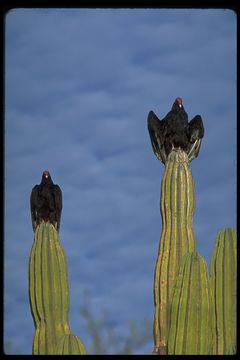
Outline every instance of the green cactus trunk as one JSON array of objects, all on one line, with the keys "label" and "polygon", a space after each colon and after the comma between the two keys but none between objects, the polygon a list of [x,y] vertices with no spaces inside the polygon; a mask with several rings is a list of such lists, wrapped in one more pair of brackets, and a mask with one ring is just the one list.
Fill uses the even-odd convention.
[{"label": "green cactus trunk", "polygon": [[69,334],[62,337],[62,338],[58,343],[56,353],[60,355],[66,355],[83,354],[81,355],[87,354],[86,348],[79,338],[79,337],[76,336],[71,334]]},{"label": "green cactus trunk", "polygon": [[171,302],[174,284],[178,273],[180,261],[185,254],[196,250],[196,243],[194,234],[192,221],[195,208],[195,201],[194,180],[190,169],[188,155],[180,149],[177,151],[172,151],[169,155],[166,164],[161,186],[161,205],[162,229],[158,256],[155,269],[154,286],[154,301],[155,305],[154,328],[154,340],[155,346],[154,353],[166,354],[167,350],[167,340],[169,324],[169,306]]},{"label": "green cactus trunk", "polygon": [[236,289],[237,281],[236,248],[236,230],[231,228],[225,228],[218,233],[214,249],[211,260],[211,276],[210,278],[214,304],[214,310],[213,314],[214,324],[214,330],[213,334],[214,338],[213,347],[213,353],[218,355],[231,353],[232,349],[236,348],[236,321],[237,317],[236,310]]},{"label": "green cactus trunk", "polygon": [[195,252],[186,254],[182,259],[176,281],[171,305],[170,324],[168,342],[168,355],[185,355],[210,354],[212,345],[212,298],[206,260]]},{"label": "green cactus trunk", "polygon": [[31,252],[29,266],[29,291],[30,303],[35,325],[35,332],[33,340],[33,354],[56,354],[56,347],[58,342],[63,336],[71,333],[68,320],[69,306],[69,291],[66,258],[58,237],[58,233],[52,224],[43,222],[36,228],[34,239],[34,243]]}]

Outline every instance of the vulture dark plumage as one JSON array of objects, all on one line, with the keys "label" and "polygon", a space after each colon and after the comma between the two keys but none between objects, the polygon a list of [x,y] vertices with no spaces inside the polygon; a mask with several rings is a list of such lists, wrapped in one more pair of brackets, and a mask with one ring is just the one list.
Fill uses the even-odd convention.
[{"label": "vulture dark plumage", "polygon": [[44,171],[42,175],[42,179],[40,184],[33,187],[31,194],[30,200],[31,214],[33,230],[35,231],[37,226],[43,221],[52,223],[59,232],[62,207],[62,192],[59,186],[53,183],[52,179],[48,171]]},{"label": "vulture dark plumage", "polygon": [[166,115],[164,119],[160,120],[153,111],[150,111],[148,115],[148,128],[153,149],[155,156],[165,164],[169,153],[174,149],[180,148],[186,152],[190,161],[197,157],[200,149],[201,141],[204,135],[204,129],[202,119],[200,115],[197,115],[188,123],[188,116],[184,109],[182,99],[178,97],[175,101],[170,112]]}]

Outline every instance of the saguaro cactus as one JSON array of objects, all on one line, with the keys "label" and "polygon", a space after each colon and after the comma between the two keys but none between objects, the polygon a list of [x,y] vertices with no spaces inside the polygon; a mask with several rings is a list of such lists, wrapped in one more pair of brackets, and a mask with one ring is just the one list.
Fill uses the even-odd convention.
[{"label": "saguaro cactus", "polygon": [[171,305],[170,322],[168,341],[168,354],[185,354],[189,355],[206,354],[211,354],[212,338],[212,299],[208,271],[206,261],[198,254],[196,252],[186,254],[182,259],[176,281]]},{"label": "saguaro cactus", "polygon": [[43,221],[36,229],[34,237],[34,243],[30,254],[29,271],[29,289],[30,303],[35,325],[35,332],[33,340],[33,354],[56,354],[56,348],[59,340],[65,335],[70,335],[71,332],[68,320],[69,306],[69,292],[66,260],[64,252],[58,237],[58,233],[52,224]]},{"label": "saguaro cactus", "polygon": [[65,355],[65,354],[69,355],[78,354],[87,354],[86,348],[85,347],[81,340],[76,336],[72,334],[67,334],[69,335],[64,335],[58,343],[56,353],[60,355]]},{"label": "saguaro cactus", "polygon": [[155,344],[154,353],[166,354],[167,348],[167,340],[169,325],[169,314],[174,284],[178,273],[180,261],[185,254],[196,250],[196,243],[193,228],[192,221],[195,208],[195,199],[194,180],[190,169],[188,155],[180,149],[170,153],[166,162],[161,187],[161,205],[162,229],[158,256],[155,269],[154,286],[154,301],[155,305],[154,328],[154,342]]},{"label": "saguaro cactus", "polygon": [[236,320],[237,316],[236,311],[236,287],[237,283],[236,254],[236,230],[232,228],[225,228],[217,234],[215,246],[211,260],[211,265],[210,280],[214,303],[214,308],[213,317],[214,321],[213,344],[213,354],[226,354],[233,353],[236,348]]}]

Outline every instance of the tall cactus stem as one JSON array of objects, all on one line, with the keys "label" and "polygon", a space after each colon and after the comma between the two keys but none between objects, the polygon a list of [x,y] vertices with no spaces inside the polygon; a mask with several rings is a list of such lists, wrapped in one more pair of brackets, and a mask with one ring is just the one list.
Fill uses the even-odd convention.
[{"label": "tall cactus stem", "polygon": [[171,152],[168,157],[161,185],[161,200],[160,205],[162,221],[162,228],[158,256],[155,269],[154,284],[154,302],[155,306],[154,327],[154,353],[166,354],[167,348],[167,339],[169,324],[169,305],[171,302],[173,288],[178,272],[180,262],[185,253],[196,251],[196,243],[194,234],[192,221],[195,208],[195,199],[194,180],[190,169],[188,155],[183,151],[180,149]]},{"label": "tall cactus stem", "polygon": [[36,229],[34,237],[34,243],[31,251],[29,265],[29,293],[31,309],[35,326],[35,332],[33,340],[33,354],[56,354],[56,348],[59,340],[65,335],[69,335],[71,332],[68,319],[69,309],[69,293],[67,267],[66,258],[62,247],[59,240],[58,233],[52,224],[43,221]]}]

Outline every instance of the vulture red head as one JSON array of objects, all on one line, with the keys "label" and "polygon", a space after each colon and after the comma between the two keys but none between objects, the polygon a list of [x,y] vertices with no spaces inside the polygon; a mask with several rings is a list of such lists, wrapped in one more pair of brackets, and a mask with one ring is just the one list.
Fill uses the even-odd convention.
[{"label": "vulture red head", "polygon": [[182,98],[178,97],[177,97],[175,101],[176,104],[180,107],[182,107],[183,102]]},{"label": "vulture red head", "polygon": [[50,176],[49,171],[45,170],[43,173],[43,175],[46,179]]}]

